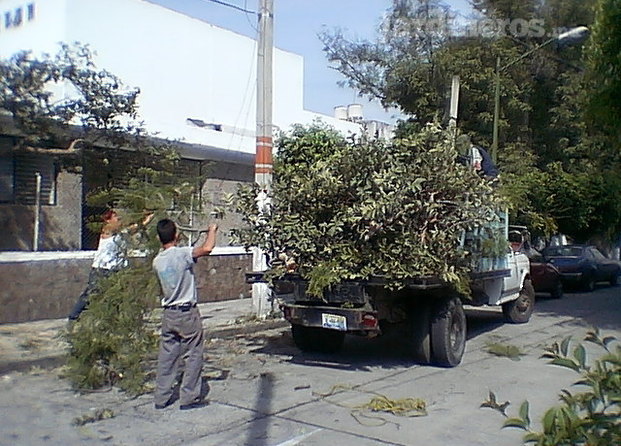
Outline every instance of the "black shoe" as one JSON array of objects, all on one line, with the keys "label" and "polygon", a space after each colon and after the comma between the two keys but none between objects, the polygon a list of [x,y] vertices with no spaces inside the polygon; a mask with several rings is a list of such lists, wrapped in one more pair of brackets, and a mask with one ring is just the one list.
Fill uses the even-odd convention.
[{"label": "black shoe", "polygon": [[164,409],[171,405],[173,403],[172,399],[163,404],[158,404],[156,403],[154,407],[159,410]]},{"label": "black shoe", "polygon": [[181,405],[180,405],[179,409],[182,410],[187,410],[205,407],[209,404],[208,401],[203,400],[199,400],[192,403]]}]

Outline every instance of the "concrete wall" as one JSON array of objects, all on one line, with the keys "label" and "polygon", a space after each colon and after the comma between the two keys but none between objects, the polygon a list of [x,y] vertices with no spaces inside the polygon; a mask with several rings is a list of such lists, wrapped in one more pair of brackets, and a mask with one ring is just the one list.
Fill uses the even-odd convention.
[{"label": "concrete wall", "polygon": [[[92,253],[85,253],[75,258],[62,258],[59,253],[59,260],[0,261],[0,311],[0,323],[21,322],[44,319],[66,317],[79,295],[86,285],[92,261]],[[9,253],[1,253],[6,260]]]},{"label": "concrete wall", "polygon": [[[60,171],[56,178],[57,198],[56,205],[41,205],[39,243],[39,251],[79,250],[81,246],[82,190],[82,184],[81,175],[64,171]],[[35,206],[29,205],[21,205],[1,204],[0,209],[0,227],[5,228],[7,235],[0,237],[0,251],[14,251],[18,250],[31,251],[33,247],[35,212]]]},{"label": "concrete wall", "polygon": [[239,298],[251,297],[251,285],[245,283],[245,272],[252,272],[252,255],[248,254],[234,255],[210,256],[199,259],[195,268],[199,302],[203,302],[227,300]]},{"label": "concrete wall", "polygon": [[[9,323],[66,317],[80,294],[86,286],[94,252],[90,251],[77,252],[33,253],[0,253],[0,323]],[[201,258],[195,268],[199,298],[199,302],[217,301],[249,297],[251,293],[251,287],[245,283],[245,273],[251,271],[252,256],[232,248],[216,248],[216,253],[206,258]],[[225,253],[218,256],[218,250]]]}]

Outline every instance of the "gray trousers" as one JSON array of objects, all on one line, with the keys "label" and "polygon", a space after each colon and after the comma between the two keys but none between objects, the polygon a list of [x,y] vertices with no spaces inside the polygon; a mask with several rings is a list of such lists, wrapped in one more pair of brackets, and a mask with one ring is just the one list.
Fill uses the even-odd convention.
[{"label": "gray trousers", "polygon": [[201,376],[204,346],[201,317],[197,307],[185,310],[175,309],[163,309],[161,336],[156,379],[155,404],[162,405],[168,403],[173,393],[178,364],[181,356],[185,354],[185,367],[180,388],[179,398],[181,405],[190,404],[198,400],[201,394]]}]

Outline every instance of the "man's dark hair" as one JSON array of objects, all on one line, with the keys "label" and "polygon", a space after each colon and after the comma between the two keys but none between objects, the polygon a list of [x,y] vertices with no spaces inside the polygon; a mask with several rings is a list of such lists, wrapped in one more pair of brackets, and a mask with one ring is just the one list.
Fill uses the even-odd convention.
[{"label": "man's dark hair", "polygon": [[163,219],[157,222],[157,230],[158,236],[162,244],[166,244],[171,242],[175,240],[176,232],[176,225],[172,220],[168,219]]}]

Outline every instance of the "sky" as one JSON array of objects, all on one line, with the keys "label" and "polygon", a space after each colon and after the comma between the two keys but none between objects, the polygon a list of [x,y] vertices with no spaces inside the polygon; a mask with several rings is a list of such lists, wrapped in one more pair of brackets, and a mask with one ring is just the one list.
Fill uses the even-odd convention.
[{"label": "sky", "polygon": [[[324,29],[331,31],[340,29],[349,40],[364,39],[374,40],[382,17],[392,4],[392,0],[274,0],[274,46],[301,55],[304,59],[304,105],[307,110],[332,115],[335,106],[357,103],[364,104],[364,118],[393,122],[400,116],[396,111],[384,111],[378,102],[370,103],[366,100],[357,96],[355,90],[339,87],[337,82],[345,79],[335,70],[330,68],[318,35]],[[260,0],[148,0],[155,3],[253,38],[257,37],[257,18],[255,14],[244,12],[220,3],[226,3],[245,10],[258,11]],[[445,3],[462,12],[469,11],[468,0],[453,0]]]}]

